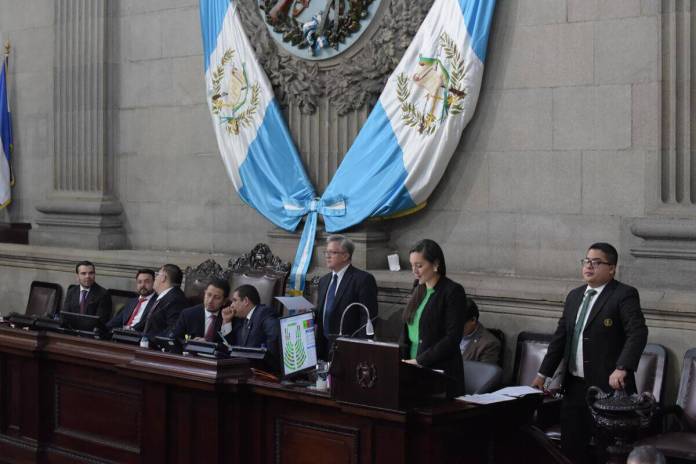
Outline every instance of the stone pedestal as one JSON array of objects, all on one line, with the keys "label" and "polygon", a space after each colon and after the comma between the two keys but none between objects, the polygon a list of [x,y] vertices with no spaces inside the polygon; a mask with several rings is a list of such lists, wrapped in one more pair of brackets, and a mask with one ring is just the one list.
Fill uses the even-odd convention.
[{"label": "stone pedestal", "polygon": [[[394,251],[389,244],[389,233],[378,225],[372,224],[367,224],[339,233],[350,239],[356,245],[352,261],[354,265],[362,269],[368,269],[372,270],[388,268],[386,255]],[[301,227],[293,234],[280,229],[276,228],[268,232],[268,243],[275,254],[285,261],[293,262],[302,231]],[[318,268],[323,268],[325,264],[323,253],[326,247],[326,239],[330,234],[323,229],[323,225],[318,225],[314,249],[309,272],[313,272]]]},{"label": "stone pedestal", "polygon": [[30,235],[31,244],[66,246],[97,249],[110,249],[125,248],[126,241],[121,219],[122,207],[112,193],[112,171],[106,143],[107,105],[107,0],[58,0],[54,3],[55,13],[55,51],[53,113],[53,189],[45,201],[38,204],[37,209],[43,214],[36,221],[38,226]]}]

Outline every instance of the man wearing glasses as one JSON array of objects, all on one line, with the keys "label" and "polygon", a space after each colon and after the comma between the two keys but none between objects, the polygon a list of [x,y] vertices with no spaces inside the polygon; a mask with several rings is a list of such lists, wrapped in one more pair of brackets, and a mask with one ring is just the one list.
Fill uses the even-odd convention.
[{"label": "man wearing glasses", "polygon": [[[354,245],[350,240],[341,235],[332,235],[327,238],[327,245],[325,253],[326,264],[330,271],[319,280],[319,299],[317,309],[317,353],[320,358],[326,360],[331,349],[330,342],[339,333],[341,317],[345,308],[352,303],[357,302],[361,303],[367,307],[372,320],[378,315],[377,290],[376,280],[373,275],[355,267],[351,263]],[[343,326],[343,335],[365,336],[365,325],[367,321],[367,316],[362,308],[356,305],[345,314]]]},{"label": "man wearing glasses", "polygon": [[[595,243],[588,249],[586,257],[581,260],[583,278],[586,284],[571,291],[567,296],[563,312],[542,364],[532,386],[542,389],[547,377],[551,377],[561,362],[565,368],[563,383],[564,395],[561,410],[561,445],[564,452],[574,463],[592,463],[587,447],[592,433],[592,420],[584,397],[589,386],[597,386],[607,392],[624,388],[629,394],[636,391],[634,375],[647,340],[648,330],[641,310],[638,291],[634,288],[614,280],[618,258],[617,250],[609,243]],[[601,452],[601,444],[597,448]]]}]

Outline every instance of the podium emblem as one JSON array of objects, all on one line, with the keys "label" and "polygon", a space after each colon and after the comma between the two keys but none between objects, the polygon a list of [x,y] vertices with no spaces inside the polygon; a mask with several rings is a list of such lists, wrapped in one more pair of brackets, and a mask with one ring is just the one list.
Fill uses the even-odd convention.
[{"label": "podium emblem", "polygon": [[359,386],[364,389],[368,389],[373,388],[376,382],[377,378],[377,372],[376,368],[374,364],[362,361],[356,365],[355,375],[356,373],[356,381]]}]

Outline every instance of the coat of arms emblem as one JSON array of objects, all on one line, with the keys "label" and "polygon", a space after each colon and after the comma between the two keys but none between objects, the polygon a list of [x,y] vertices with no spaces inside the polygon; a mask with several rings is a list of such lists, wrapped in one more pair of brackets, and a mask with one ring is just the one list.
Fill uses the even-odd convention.
[{"label": "coat of arms emblem", "polygon": [[[457,115],[463,112],[463,106],[466,93],[463,83],[465,72],[464,60],[456,43],[447,33],[443,32],[439,37],[438,52],[433,56],[419,56],[417,68],[414,74],[410,77],[405,73],[400,73],[397,77],[397,96],[401,104],[402,120],[407,126],[414,128],[421,134],[429,135],[435,132],[436,128],[451,115]],[[414,92],[410,84],[410,80],[417,87]],[[415,102],[411,100],[412,93],[416,97]]]},{"label": "coat of arms emblem", "polygon": [[251,125],[254,116],[259,106],[259,100],[260,88],[258,83],[249,83],[244,63],[234,62],[235,53],[233,49],[227,49],[222,56],[221,60],[212,72],[212,84],[209,94],[212,113],[219,118],[220,124],[224,124],[228,133],[232,135],[238,135],[241,128]]},{"label": "coat of arms emblem", "polygon": [[318,60],[330,58],[345,50],[358,38],[374,15],[381,0],[259,0],[259,5],[271,34],[285,49],[299,57],[311,60]]}]

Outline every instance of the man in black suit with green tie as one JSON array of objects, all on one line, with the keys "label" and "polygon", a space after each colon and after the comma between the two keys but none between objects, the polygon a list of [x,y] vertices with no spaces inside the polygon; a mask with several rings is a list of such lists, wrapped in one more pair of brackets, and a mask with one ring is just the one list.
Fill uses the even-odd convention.
[{"label": "man in black suit with green tie", "polygon": [[561,409],[562,450],[575,464],[592,462],[587,449],[592,433],[592,419],[584,398],[589,386],[597,386],[606,391],[625,389],[630,393],[636,391],[634,374],[647,341],[648,330],[641,310],[638,290],[614,279],[618,258],[617,250],[609,243],[594,243],[588,250],[585,258],[581,260],[583,277],[586,284],[571,291],[567,296],[563,312],[537,376],[531,385],[543,389],[545,378],[552,377],[560,362],[566,367],[563,383],[564,396]]}]

